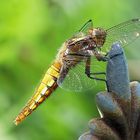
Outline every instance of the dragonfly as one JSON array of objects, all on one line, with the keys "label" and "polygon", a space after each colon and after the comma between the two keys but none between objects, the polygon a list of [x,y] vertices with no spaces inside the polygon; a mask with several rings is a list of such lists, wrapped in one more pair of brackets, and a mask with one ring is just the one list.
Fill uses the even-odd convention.
[{"label": "dragonfly", "polygon": [[105,81],[105,79],[96,77],[99,74],[105,74],[104,72],[100,73],[94,73],[91,69],[92,64],[91,63],[96,61],[100,63],[107,60],[107,55],[113,43],[118,42],[123,47],[129,44],[139,38],[140,34],[140,19],[132,19],[121,23],[106,30],[100,27],[94,28],[92,20],[87,21],[81,29],[77,32],[69,39],[64,42],[60,48],[57,54],[55,59],[45,74],[45,75],[40,84],[35,91],[33,95],[29,100],[25,106],[18,115],[14,121],[17,126],[20,123],[28,116],[43,102],[60,86],[61,87],[69,90],[80,91],[90,88],[94,85],[93,81],[100,80]]}]

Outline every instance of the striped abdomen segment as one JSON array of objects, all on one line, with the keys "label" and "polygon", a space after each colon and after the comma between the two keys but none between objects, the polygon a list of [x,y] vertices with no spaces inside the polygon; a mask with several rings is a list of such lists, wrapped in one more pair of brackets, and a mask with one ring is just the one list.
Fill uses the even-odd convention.
[{"label": "striped abdomen segment", "polygon": [[58,85],[57,84],[57,79],[60,73],[61,64],[58,62],[56,62],[51,65],[51,66],[47,71],[44,77],[39,86],[36,90],[34,94],[31,99],[30,99],[26,105],[19,114],[16,118],[15,120],[15,124],[17,125],[21,122],[37,108],[51,93],[56,89]]}]

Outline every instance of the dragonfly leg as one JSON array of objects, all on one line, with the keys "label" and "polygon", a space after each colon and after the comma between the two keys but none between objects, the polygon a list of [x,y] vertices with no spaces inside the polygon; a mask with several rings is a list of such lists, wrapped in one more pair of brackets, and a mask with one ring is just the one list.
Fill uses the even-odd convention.
[{"label": "dragonfly leg", "polygon": [[90,79],[99,80],[99,81],[103,81],[107,84],[106,85],[108,91],[108,84],[106,79],[94,77],[97,75],[106,75],[106,73],[104,72],[91,73],[90,70],[90,58],[91,57],[87,58],[86,62],[85,73]]},{"label": "dragonfly leg", "polygon": [[97,72],[95,73],[89,73],[92,75],[102,75],[100,74],[105,75],[107,74],[104,72]]},{"label": "dragonfly leg", "polygon": [[109,57],[106,55],[101,56],[103,55],[96,55],[96,57],[98,60],[99,61],[104,61],[105,62],[109,60]]},{"label": "dragonfly leg", "polygon": [[105,62],[109,60],[108,53],[104,54],[100,53],[97,51],[94,52],[94,53],[98,61],[104,61]]},{"label": "dragonfly leg", "polygon": [[97,73],[91,73],[87,74],[86,72],[86,75],[91,79],[102,81],[104,81],[106,83],[107,91],[109,91],[108,84],[106,79],[100,78],[95,77],[95,75],[99,75],[103,74],[106,75],[106,73],[104,72],[99,72]]}]

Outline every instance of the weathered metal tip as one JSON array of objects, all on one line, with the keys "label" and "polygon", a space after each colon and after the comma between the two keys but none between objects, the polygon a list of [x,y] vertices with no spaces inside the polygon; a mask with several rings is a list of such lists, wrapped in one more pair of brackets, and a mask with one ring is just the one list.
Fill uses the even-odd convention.
[{"label": "weathered metal tip", "polygon": [[116,93],[116,96],[118,96],[122,98],[129,99],[130,99],[130,91],[129,82],[130,82],[129,78],[128,67],[125,55],[123,49],[120,45],[121,44],[115,43],[117,44],[113,44],[111,49],[109,53],[109,58],[110,58],[107,64],[106,74],[106,78],[108,85],[109,91],[112,92]]},{"label": "weathered metal tip", "polygon": [[84,133],[84,134],[80,136],[78,140],[101,140],[95,136],[93,136],[89,133],[91,132],[88,132]]}]

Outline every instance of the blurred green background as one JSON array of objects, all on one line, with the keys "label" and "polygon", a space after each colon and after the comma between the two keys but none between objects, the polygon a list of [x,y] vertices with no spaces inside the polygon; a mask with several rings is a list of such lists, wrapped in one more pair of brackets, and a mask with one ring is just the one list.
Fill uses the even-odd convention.
[{"label": "blurred green background", "polygon": [[[95,101],[95,94],[100,91],[105,90],[103,84],[99,84],[92,92],[82,93],[74,93],[65,91],[59,88],[52,95],[49,99],[45,102],[30,116],[22,123],[18,127],[13,124],[14,119],[26,102],[31,96],[46,70],[54,59],[58,49],[65,40],[73,35],[87,20],[92,19],[95,27],[99,26],[107,28],[126,20],[138,17],[140,17],[140,7],[139,9],[140,1],[138,0],[84,0],[11,0],[1,0],[0,3],[0,140],[58,140],[62,139],[69,140],[76,140],[84,132],[88,130],[87,122],[94,117],[98,117],[99,115],[96,108]],[[129,47],[126,52],[131,56],[139,55],[138,51]],[[135,74],[131,68],[132,77],[137,77]]]}]

